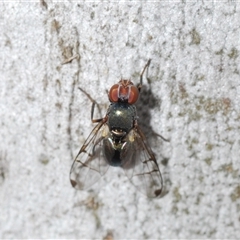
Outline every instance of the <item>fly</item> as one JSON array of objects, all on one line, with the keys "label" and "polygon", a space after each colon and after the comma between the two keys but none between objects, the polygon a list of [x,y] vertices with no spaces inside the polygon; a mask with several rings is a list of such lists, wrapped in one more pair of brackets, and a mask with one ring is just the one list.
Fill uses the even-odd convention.
[{"label": "fly", "polygon": [[142,85],[142,78],[145,71],[149,66],[151,60],[149,59],[140,75],[140,83],[136,86],[129,80],[121,80],[112,86],[108,93],[110,104],[105,117],[98,119],[93,119],[94,106],[97,104],[85,91],[81,89],[93,102],[91,114],[91,119],[93,123],[97,123],[79,151],[72,165],[70,172],[70,181],[73,187],[80,190],[86,189],[90,187],[100,179],[107,171],[109,166],[120,167],[124,170],[127,176],[134,186],[151,198],[160,196],[163,188],[163,182],[160,170],[154,154],[151,149],[147,144],[146,139],[137,122],[137,115],[135,103],[138,99]]}]

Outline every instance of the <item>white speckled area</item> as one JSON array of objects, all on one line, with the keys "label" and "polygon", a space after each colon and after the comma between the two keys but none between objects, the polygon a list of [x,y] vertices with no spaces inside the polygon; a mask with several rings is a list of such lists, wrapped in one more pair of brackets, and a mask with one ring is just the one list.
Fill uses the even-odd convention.
[{"label": "white speckled area", "polygon": [[[212,238],[237,239],[240,235],[240,33],[240,4],[235,1],[94,1],[60,1],[41,0],[37,1],[2,1],[0,5],[0,224],[0,239],[32,238],[117,239],[208,239]],[[92,192],[77,191],[70,186],[69,173],[72,162],[94,125],[90,120],[91,102],[77,87],[83,88],[100,104],[103,116],[109,103],[106,91],[121,78],[130,78],[136,84],[139,80],[139,74],[148,58],[152,59],[148,74],[150,87],[144,75],[145,100],[138,104],[139,120],[146,128],[161,134],[171,141],[165,142],[148,134],[149,141],[156,155],[164,180],[164,195],[158,199],[148,199],[131,185],[121,169],[111,168],[103,179],[103,185]],[[66,64],[61,64],[71,57],[75,58]]]}]

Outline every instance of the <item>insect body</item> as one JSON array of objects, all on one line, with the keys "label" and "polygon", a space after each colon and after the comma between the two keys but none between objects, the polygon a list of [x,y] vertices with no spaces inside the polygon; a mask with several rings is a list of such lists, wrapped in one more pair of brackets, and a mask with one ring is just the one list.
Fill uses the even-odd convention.
[{"label": "insect body", "polygon": [[108,164],[112,166],[119,166],[124,168],[126,164],[124,157],[126,153],[127,142],[126,141],[128,137],[127,136],[134,127],[134,123],[136,118],[136,111],[135,106],[119,102],[121,103],[112,103],[109,107],[107,117],[108,115],[107,122],[109,129],[109,136],[103,140],[104,152],[105,158]]},{"label": "insect body", "polygon": [[144,135],[137,124],[137,117],[136,108],[134,104],[138,99],[141,87],[142,77],[145,70],[150,65],[150,59],[140,75],[140,84],[136,86],[129,80],[121,80],[116,84],[112,86],[109,92],[109,99],[111,103],[104,118],[93,120],[93,111],[95,103],[89,95],[87,96],[93,101],[92,116],[92,122],[98,123],[92,131],[80,150],[73,163],[70,173],[70,179],[72,186],[78,189],[87,189],[101,178],[106,172],[110,166],[119,167],[123,168],[130,181],[141,191],[151,197],[158,197],[161,193],[163,184],[161,174],[155,157],[152,151],[148,146]]}]

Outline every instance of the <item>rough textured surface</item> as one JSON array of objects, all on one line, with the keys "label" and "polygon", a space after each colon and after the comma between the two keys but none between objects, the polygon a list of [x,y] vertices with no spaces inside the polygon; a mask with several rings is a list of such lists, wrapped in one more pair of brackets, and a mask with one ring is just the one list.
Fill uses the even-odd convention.
[{"label": "rough textured surface", "polygon": [[[0,124],[0,238],[81,238],[148,239],[171,238],[219,238],[232,239],[240,236],[240,123],[239,47],[240,43],[240,4],[233,2],[216,2],[187,1],[170,3],[165,1],[160,3],[132,1],[119,3],[70,1],[59,3],[52,1],[43,0],[33,3],[0,3]],[[132,186],[122,172],[111,168],[103,180],[104,184],[99,190],[91,193],[76,191],[70,186],[68,175],[74,157],[93,127],[90,120],[91,102],[78,88],[79,85],[100,103],[104,115],[108,102],[105,90],[109,88],[122,77],[138,82],[139,73],[149,57],[153,60],[148,72],[151,88],[146,83],[142,101],[138,106],[140,119],[146,128],[161,134],[171,142],[164,142],[150,134],[149,138],[157,157],[165,181],[165,193],[161,199],[153,200],[147,199]],[[80,57],[62,66],[65,60],[78,55]]]}]

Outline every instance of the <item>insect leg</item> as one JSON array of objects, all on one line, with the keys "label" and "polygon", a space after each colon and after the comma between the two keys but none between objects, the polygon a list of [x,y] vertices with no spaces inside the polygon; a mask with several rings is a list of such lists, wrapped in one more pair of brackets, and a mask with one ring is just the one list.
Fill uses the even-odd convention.
[{"label": "insect leg", "polygon": [[103,118],[95,119],[93,119],[94,109],[95,109],[95,105],[97,105],[98,111],[101,113],[100,107],[98,103],[89,95],[91,94],[89,94],[84,90],[80,87],[78,87],[79,89],[80,90],[89,98],[92,103],[91,112],[91,119],[92,123],[94,123],[102,121]]},{"label": "insect leg", "polygon": [[140,75],[140,82],[137,87],[138,87],[139,92],[140,92],[142,85],[142,81],[143,75],[145,71],[149,66],[151,62],[151,59],[149,59],[147,63],[144,67]]}]

